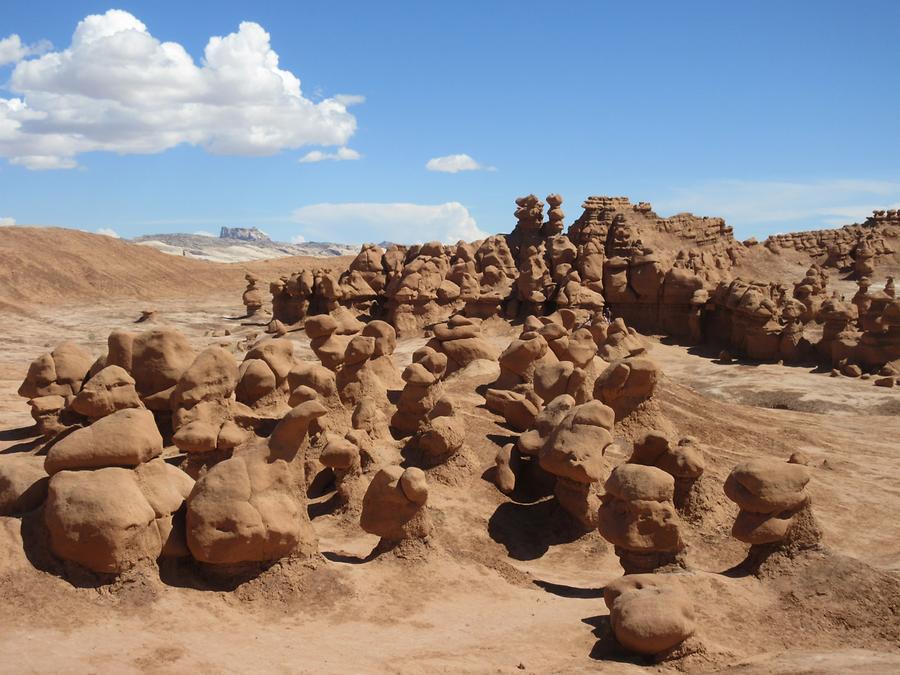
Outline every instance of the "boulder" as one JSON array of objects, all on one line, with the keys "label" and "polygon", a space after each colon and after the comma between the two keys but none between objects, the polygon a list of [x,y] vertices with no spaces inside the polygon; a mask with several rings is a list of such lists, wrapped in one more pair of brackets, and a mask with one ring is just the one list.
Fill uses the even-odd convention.
[{"label": "boulder", "polygon": [[93,469],[116,466],[133,467],[161,455],[163,443],[152,413],[144,409],[124,409],[102,418],[90,426],[76,430],[52,445],[46,457],[44,467],[48,474],[52,475],[63,470]]}]

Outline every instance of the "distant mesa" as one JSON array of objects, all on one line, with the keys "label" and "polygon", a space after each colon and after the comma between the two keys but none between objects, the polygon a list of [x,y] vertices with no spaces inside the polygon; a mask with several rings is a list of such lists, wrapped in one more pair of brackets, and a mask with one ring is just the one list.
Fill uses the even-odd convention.
[{"label": "distant mesa", "polygon": [[261,242],[259,241],[271,242],[270,237],[256,227],[247,228],[235,227],[226,227],[221,227],[219,239],[234,239],[242,241]]},{"label": "distant mesa", "polygon": [[155,248],[163,253],[214,262],[230,263],[277,258],[289,256],[306,256],[329,257],[345,255],[356,255],[359,245],[348,245],[325,242],[304,242],[296,244],[274,241],[266,233],[255,227],[228,227],[222,226],[218,237],[200,234],[173,233],[138,236],[131,241],[135,243]]}]

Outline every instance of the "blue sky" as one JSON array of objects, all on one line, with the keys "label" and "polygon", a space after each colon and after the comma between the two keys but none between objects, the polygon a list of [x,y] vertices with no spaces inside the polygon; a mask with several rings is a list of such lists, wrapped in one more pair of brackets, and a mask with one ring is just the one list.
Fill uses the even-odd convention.
[{"label": "blue sky", "polygon": [[[568,222],[580,213],[580,202],[590,194],[625,195],[650,202],[665,215],[684,210],[725,217],[741,237],[860,221],[870,209],[900,206],[900,2],[615,2],[479,2],[425,3],[67,2],[30,1],[0,4],[0,145],[0,222],[113,230],[123,236],[170,231],[217,231],[220,225],[259,226],[276,238],[342,241],[445,239],[511,229],[516,195],[563,193]],[[222,41],[207,62],[203,54],[211,37],[235,35]],[[175,59],[159,67],[159,53]]]}]

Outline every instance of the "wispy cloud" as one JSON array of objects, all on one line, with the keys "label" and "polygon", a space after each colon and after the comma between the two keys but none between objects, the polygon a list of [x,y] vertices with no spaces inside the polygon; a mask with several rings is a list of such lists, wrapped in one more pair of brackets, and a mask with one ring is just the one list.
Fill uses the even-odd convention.
[{"label": "wispy cloud", "polygon": [[120,238],[119,234],[114,230],[110,228],[98,228],[95,233],[117,239]]},{"label": "wispy cloud", "polygon": [[198,230],[200,231],[195,231],[193,234],[197,236],[200,236],[212,238],[217,238],[217,235],[211,232],[203,230]]},{"label": "wispy cloud", "polygon": [[721,216],[730,224],[745,231],[756,230],[760,233],[782,229],[788,225],[793,228],[810,229],[835,226],[862,221],[875,209],[896,208],[900,200],[900,182],[880,180],[848,179],[831,179],[812,181],[773,181],[727,180],[701,182],[687,187],[676,188],[665,198],[654,203],[655,209],[662,214],[689,211],[698,215]]},{"label": "wispy cloud", "polygon": [[480,170],[489,171],[496,171],[496,167],[483,165],[467,154],[453,154],[429,159],[425,166],[427,170],[435,172],[454,173],[465,171],[476,171]]},{"label": "wispy cloud", "polygon": [[441,204],[388,203],[324,203],[309,205],[296,209],[293,213],[294,221],[306,227],[306,237],[312,240],[356,243],[387,240],[402,243],[419,243],[431,240],[453,243],[460,240],[473,241],[487,236],[478,226],[466,207],[458,202],[448,202]]},{"label": "wispy cloud", "polygon": [[46,40],[42,40],[37,43],[29,45],[22,42],[20,36],[16,34],[12,34],[5,38],[0,39],[0,66],[16,63],[30,56],[34,56],[42,54],[52,49],[52,44]]},{"label": "wispy cloud", "polygon": [[16,219],[11,217],[0,217],[0,227],[10,227],[16,225]]},{"label": "wispy cloud", "polygon": [[331,153],[315,150],[308,153],[298,160],[299,163],[315,163],[323,161],[340,161],[359,160],[362,156],[358,151],[345,147],[341,147],[335,152]]}]

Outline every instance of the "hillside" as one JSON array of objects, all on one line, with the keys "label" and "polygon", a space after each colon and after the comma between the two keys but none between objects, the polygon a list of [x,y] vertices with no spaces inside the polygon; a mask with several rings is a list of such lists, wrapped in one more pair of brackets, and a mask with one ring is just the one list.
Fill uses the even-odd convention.
[{"label": "hillside", "polygon": [[164,254],[152,248],[105,236],[61,228],[21,227],[5,227],[0,230],[0,309],[22,311],[36,305],[52,305],[66,302],[87,304],[110,299],[129,298],[149,300],[219,294],[237,297],[244,285],[244,274],[251,270],[268,279],[309,267],[347,265],[348,257],[283,257],[278,259],[245,263],[221,264]]}]

